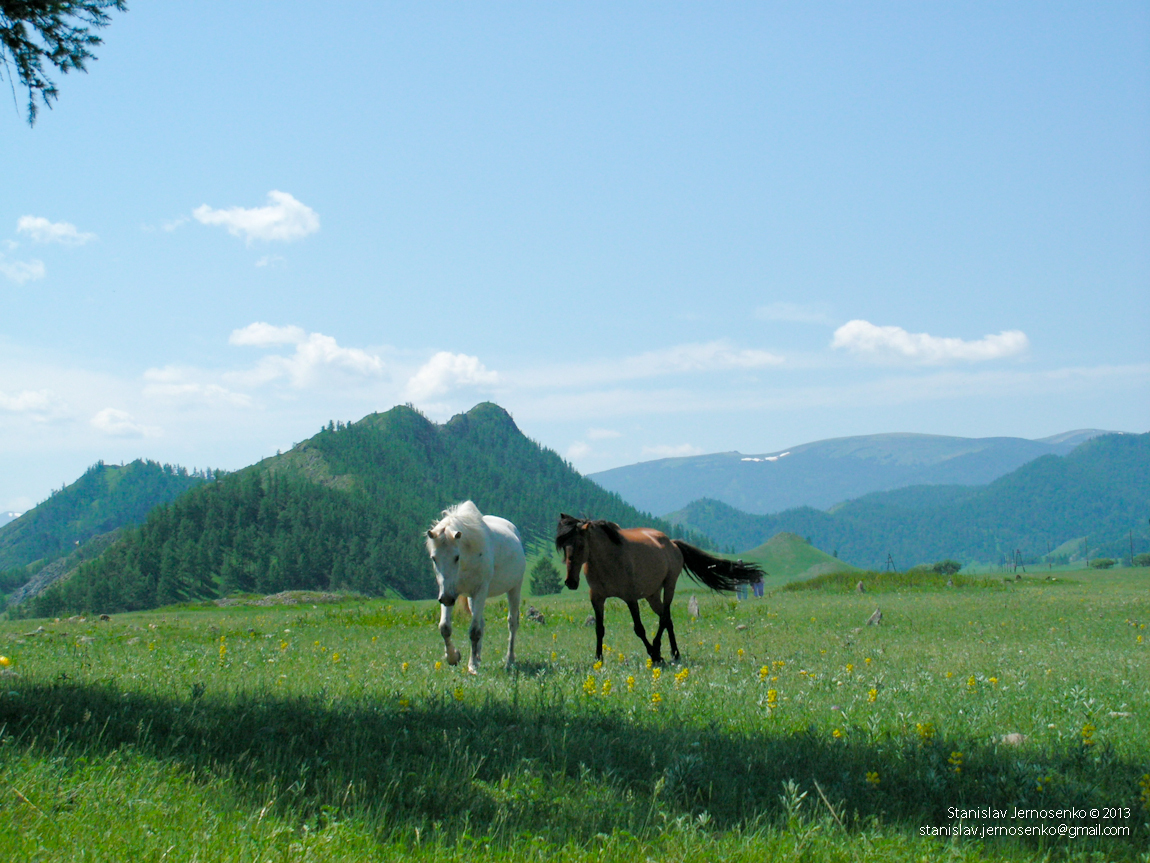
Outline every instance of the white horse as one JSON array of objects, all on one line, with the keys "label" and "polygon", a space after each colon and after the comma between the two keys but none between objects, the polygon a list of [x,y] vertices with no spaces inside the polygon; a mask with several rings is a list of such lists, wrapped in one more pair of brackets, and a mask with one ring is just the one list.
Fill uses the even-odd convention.
[{"label": "white horse", "polygon": [[447,662],[452,665],[459,663],[460,653],[451,641],[453,608],[458,596],[469,597],[473,617],[469,633],[471,642],[468,670],[473,674],[478,673],[484,627],[484,606],[487,598],[507,593],[509,637],[506,665],[510,667],[514,661],[514,644],[519,621],[522,584],[526,561],[518,530],[510,521],[496,516],[484,516],[469,499],[444,511],[442,519],[427,531],[426,546],[432,561],[439,589],[438,599],[442,606],[439,630],[444,640]]}]

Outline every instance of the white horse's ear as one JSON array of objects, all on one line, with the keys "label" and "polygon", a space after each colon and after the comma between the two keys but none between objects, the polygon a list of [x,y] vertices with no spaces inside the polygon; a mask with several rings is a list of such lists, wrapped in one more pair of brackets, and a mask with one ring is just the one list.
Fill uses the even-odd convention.
[{"label": "white horse's ear", "polygon": [[432,539],[436,539],[436,534],[434,530],[435,529],[429,529],[428,528],[427,533],[428,538]]},{"label": "white horse's ear", "polygon": [[458,540],[460,539],[462,535],[461,531],[456,531],[453,536],[454,540]]}]

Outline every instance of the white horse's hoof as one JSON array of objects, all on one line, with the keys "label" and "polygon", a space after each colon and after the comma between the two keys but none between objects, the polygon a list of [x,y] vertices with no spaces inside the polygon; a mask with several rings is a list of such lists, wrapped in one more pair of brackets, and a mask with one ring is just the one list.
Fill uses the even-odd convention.
[{"label": "white horse's hoof", "polygon": [[469,664],[467,669],[470,674],[474,675],[478,675],[479,669],[477,665],[473,665]]}]

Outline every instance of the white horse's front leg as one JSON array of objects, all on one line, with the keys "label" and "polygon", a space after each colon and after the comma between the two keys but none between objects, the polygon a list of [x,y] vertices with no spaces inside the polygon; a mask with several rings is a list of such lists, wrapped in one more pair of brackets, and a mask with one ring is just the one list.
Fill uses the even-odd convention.
[{"label": "white horse's front leg", "polygon": [[439,625],[439,631],[444,640],[445,646],[445,658],[449,665],[456,665],[462,656],[453,643],[451,638],[452,634],[452,620],[453,606],[441,605],[441,617]]},{"label": "white horse's front leg", "polygon": [[484,611],[487,595],[486,588],[471,598],[472,620],[469,632],[471,644],[471,652],[468,664],[468,671],[473,674],[478,674],[481,657],[481,649],[484,630]]},{"label": "white horse's front leg", "polygon": [[519,624],[521,595],[522,588],[520,584],[508,591],[508,604],[509,608],[508,619],[509,639],[505,667],[510,668],[514,665],[515,659],[514,653],[516,636]]}]

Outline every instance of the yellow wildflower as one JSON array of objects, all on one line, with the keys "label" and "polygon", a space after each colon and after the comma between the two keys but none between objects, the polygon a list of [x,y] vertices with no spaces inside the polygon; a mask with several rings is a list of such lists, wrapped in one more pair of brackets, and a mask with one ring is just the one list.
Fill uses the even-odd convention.
[{"label": "yellow wildflower", "polygon": [[456,687],[453,694],[456,701],[464,701],[464,689],[461,687]]},{"label": "yellow wildflower", "polygon": [[602,670],[603,664],[602,659],[594,663],[593,668],[596,671]]},{"label": "yellow wildflower", "polygon": [[594,696],[597,686],[594,676],[588,674],[583,684],[583,691],[586,696]]},{"label": "yellow wildflower", "polygon": [[689,668],[685,667],[675,675],[675,680],[676,684],[681,684],[685,683],[689,675]]},{"label": "yellow wildflower", "polygon": [[401,663],[401,672],[406,673],[409,668],[409,662],[405,661]]},{"label": "yellow wildflower", "polygon": [[602,684],[602,695],[605,697],[609,695],[612,689],[613,685],[611,679],[605,679]]},{"label": "yellow wildflower", "polygon": [[877,688],[871,688],[868,692],[867,699],[869,703],[875,703],[877,700]]},{"label": "yellow wildflower", "polygon": [[921,741],[928,742],[935,736],[935,729],[932,722],[927,722],[925,723],[916,723],[916,731]]},{"label": "yellow wildflower", "polygon": [[1088,721],[1083,726],[1081,730],[1082,744],[1085,746],[1089,746],[1094,744],[1093,736],[1096,730],[1096,727]]},{"label": "yellow wildflower", "polygon": [[629,675],[626,680],[627,688],[629,692],[633,692],[635,685],[635,680],[634,676]]},{"label": "yellow wildflower", "polygon": [[848,663],[846,666],[846,673],[849,674],[853,674],[854,669],[854,665],[852,663]]},{"label": "yellow wildflower", "polygon": [[957,751],[952,751],[948,759],[948,763],[952,766],[956,774],[961,773],[961,769],[963,762],[963,756],[961,752]]},{"label": "yellow wildflower", "polygon": [[653,692],[651,698],[652,708],[656,710],[662,699],[662,695],[658,692]]},{"label": "yellow wildflower", "polygon": [[662,669],[658,667],[652,668],[652,681],[657,683],[661,676]]},{"label": "yellow wildflower", "polygon": [[873,786],[878,786],[880,782],[880,778],[876,771],[868,771],[865,776],[866,782]]},{"label": "yellow wildflower", "polygon": [[439,671],[442,669],[443,665],[442,661],[436,661],[434,665],[434,669],[435,671]]},{"label": "yellow wildflower", "polygon": [[0,656],[0,667],[6,667],[10,666],[11,660],[6,656]]},{"label": "yellow wildflower", "polygon": [[843,732],[839,729],[833,729],[832,735],[836,740],[843,738]]},{"label": "yellow wildflower", "polygon": [[769,665],[764,665],[759,669],[759,674],[760,682],[764,682],[769,674]]},{"label": "yellow wildflower", "polygon": [[767,695],[767,705],[772,711],[777,707],[778,699],[778,691],[774,689],[769,689]]}]

